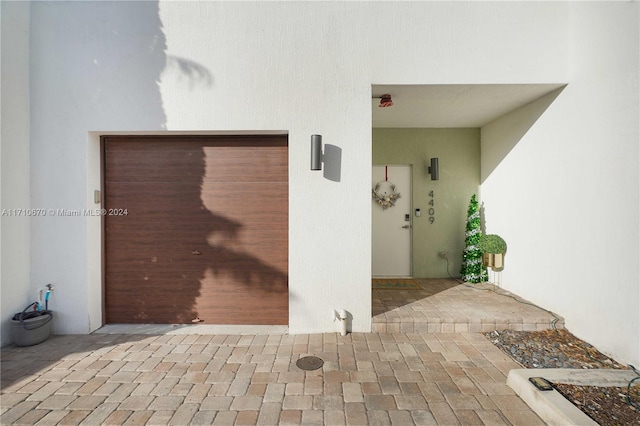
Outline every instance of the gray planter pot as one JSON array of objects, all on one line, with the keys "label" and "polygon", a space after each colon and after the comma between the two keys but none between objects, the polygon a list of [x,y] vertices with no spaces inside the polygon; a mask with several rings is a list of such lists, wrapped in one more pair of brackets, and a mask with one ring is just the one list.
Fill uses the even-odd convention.
[{"label": "gray planter pot", "polygon": [[43,314],[36,317],[20,320],[20,314],[16,314],[11,321],[11,330],[13,339],[13,343],[17,346],[31,346],[43,342],[48,338],[50,334],[53,316],[50,311],[47,311]]}]

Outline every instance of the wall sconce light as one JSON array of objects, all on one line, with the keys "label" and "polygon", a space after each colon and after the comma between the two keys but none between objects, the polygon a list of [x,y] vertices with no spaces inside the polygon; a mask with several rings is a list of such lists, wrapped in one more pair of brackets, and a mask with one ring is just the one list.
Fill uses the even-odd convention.
[{"label": "wall sconce light", "polygon": [[322,170],[322,135],[313,134],[315,135],[311,135],[311,170]]},{"label": "wall sconce light", "polygon": [[430,165],[428,168],[428,172],[431,176],[431,180],[439,180],[439,162],[438,158],[431,158],[430,161]]}]

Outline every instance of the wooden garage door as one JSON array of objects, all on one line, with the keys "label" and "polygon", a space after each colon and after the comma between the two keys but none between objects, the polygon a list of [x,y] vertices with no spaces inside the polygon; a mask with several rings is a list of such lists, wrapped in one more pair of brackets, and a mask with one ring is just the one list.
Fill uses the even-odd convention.
[{"label": "wooden garage door", "polygon": [[205,324],[288,324],[288,157],[287,136],[156,137],[123,136],[103,137],[105,216],[105,309],[107,323],[192,323],[200,321]]}]

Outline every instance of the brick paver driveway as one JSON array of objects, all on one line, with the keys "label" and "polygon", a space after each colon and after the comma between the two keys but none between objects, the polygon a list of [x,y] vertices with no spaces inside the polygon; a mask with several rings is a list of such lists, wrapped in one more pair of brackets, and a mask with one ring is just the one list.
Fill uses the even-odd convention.
[{"label": "brick paver driveway", "polygon": [[[103,334],[55,336],[36,346],[20,348],[11,346],[2,348],[2,424],[174,424],[178,425],[287,424],[358,424],[527,425],[544,424],[505,383],[508,370],[519,367],[480,334],[408,333],[355,333],[342,337],[336,334],[289,335],[121,335]],[[314,354],[324,360],[324,367],[314,371],[302,371],[295,364],[298,357]]]}]

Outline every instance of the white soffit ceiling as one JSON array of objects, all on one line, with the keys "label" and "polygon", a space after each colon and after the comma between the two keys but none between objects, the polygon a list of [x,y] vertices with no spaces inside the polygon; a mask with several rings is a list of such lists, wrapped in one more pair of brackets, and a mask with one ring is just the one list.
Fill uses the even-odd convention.
[{"label": "white soffit ceiling", "polygon": [[[443,128],[466,127],[478,128],[509,112],[529,103],[554,90],[564,86],[565,84],[479,84],[475,85],[372,85],[372,123],[374,128]],[[391,95],[394,105],[386,108],[378,107],[379,101],[378,97],[387,93]]]}]

